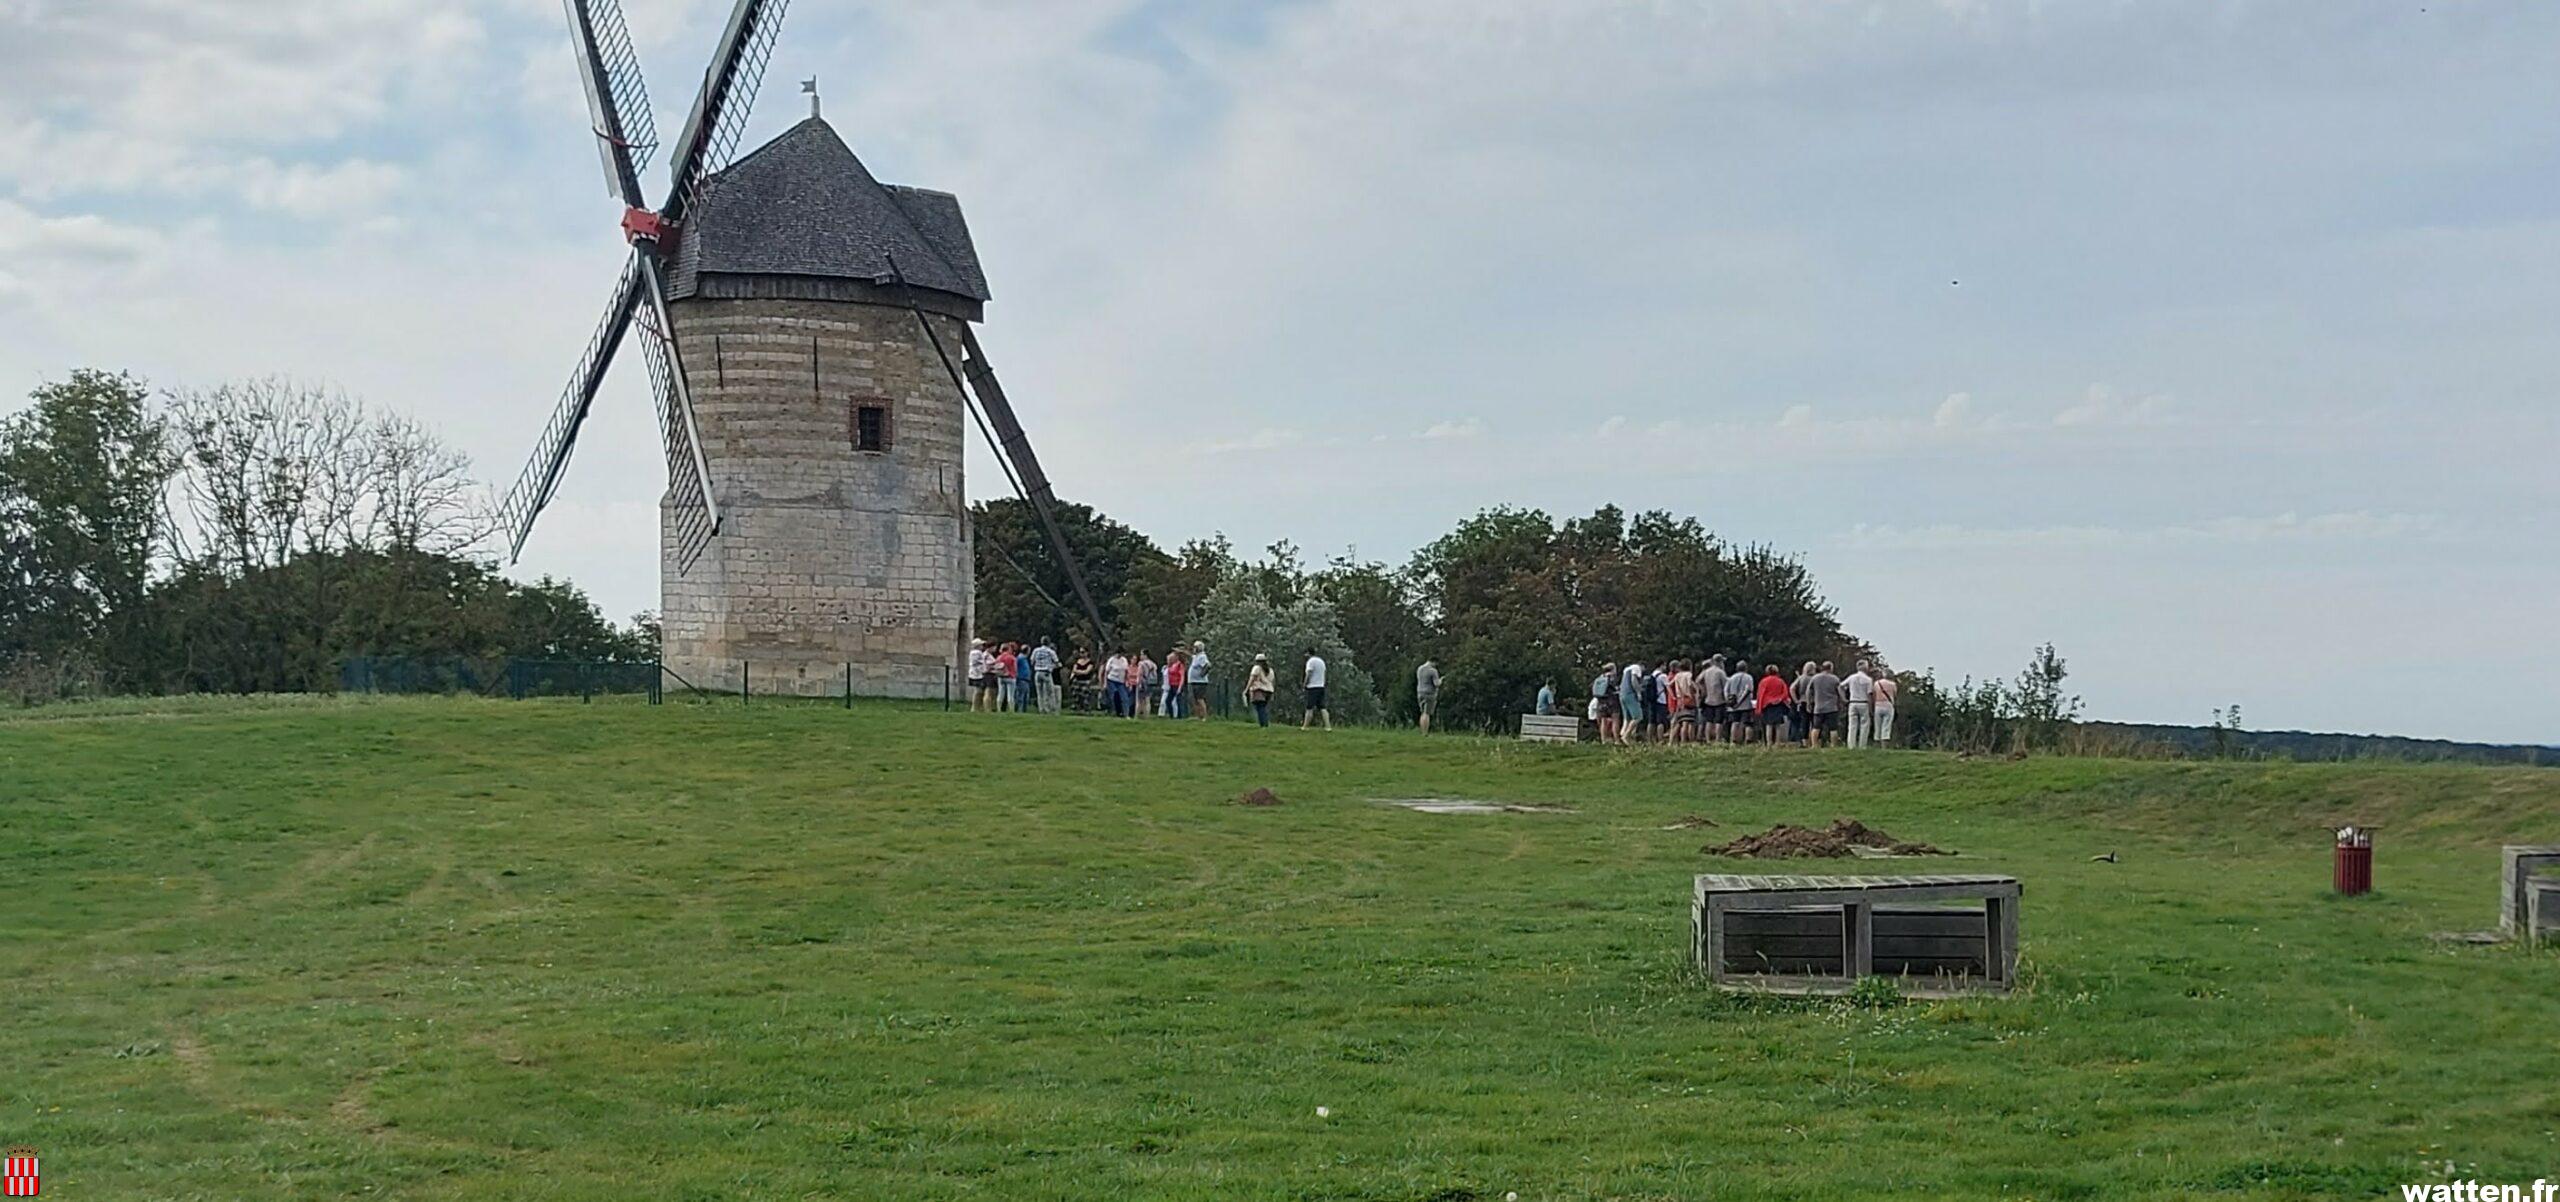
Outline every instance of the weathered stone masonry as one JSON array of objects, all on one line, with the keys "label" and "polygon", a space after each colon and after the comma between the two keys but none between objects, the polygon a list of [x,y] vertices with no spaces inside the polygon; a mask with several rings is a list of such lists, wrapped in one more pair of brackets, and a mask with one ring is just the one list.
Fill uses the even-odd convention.
[{"label": "weathered stone masonry", "polygon": [[[963,477],[963,402],[910,311],[890,306],[808,300],[696,298],[673,307],[679,345],[693,394],[723,526],[689,571],[677,570],[668,511],[662,509],[662,612],[666,665],[699,688],[736,689],[743,666],[755,692],[832,695],[841,691],[849,664],[858,695],[939,698],[948,677],[958,688],[973,620],[973,565]],[[865,402],[889,407],[889,446],[882,454],[855,450],[854,410]],[[958,319],[932,316],[947,347],[959,346]]]}]

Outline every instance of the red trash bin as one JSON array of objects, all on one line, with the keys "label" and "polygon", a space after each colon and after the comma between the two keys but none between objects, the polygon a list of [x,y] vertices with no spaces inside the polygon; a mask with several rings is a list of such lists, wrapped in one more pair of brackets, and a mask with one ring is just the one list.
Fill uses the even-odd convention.
[{"label": "red trash bin", "polygon": [[2333,866],[2333,887],[2338,894],[2352,896],[2368,893],[2372,887],[2372,828],[2352,825],[2337,829]]}]

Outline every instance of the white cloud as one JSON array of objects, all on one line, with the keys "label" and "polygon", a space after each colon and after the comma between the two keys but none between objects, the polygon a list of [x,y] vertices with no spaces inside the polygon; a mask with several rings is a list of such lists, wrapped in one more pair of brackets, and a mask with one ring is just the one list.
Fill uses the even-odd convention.
[{"label": "white cloud", "polygon": [[2080,401],[2056,413],[2052,424],[2062,427],[2120,426],[2143,426],[2164,424],[2172,420],[2170,398],[2164,394],[2129,397],[2104,384],[2091,384]]},{"label": "white cloud", "polygon": [[53,267],[87,270],[133,262],[154,254],[165,245],[165,239],[157,230],[116,222],[95,214],[85,213],[48,217],[20,204],[0,198],[0,257],[22,266],[31,261]]},{"label": "white cloud", "polygon": [[1855,525],[1837,542],[1858,550],[1941,551],[1985,549],[2045,551],[2059,550],[2171,548],[2216,545],[2246,546],[2282,542],[2358,543],[2427,540],[2443,536],[2442,520],[2426,515],[2351,511],[2303,515],[2290,512],[2268,516],[2227,516],[2188,523],[2154,526],[2060,525],[2011,527]]},{"label": "white cloud", "polygon": [[1419,433],[1416,437],[1426,440],[1458,440],[1479,438],[1484,435],[1486,428],[1482,420],[1474,417],[1436,422]]},{"label": "white cloud", "polygon": [[1629,422],[1624,415],[1612,415],[1602,421],[1595,431],[1595,437],[1603,439],[1612,438],[1627,429]]},{"label": "white cloud", "polygon": [[1262,427],[1241,438],[1210,442],[1202,449],[1208,454],[1225,454],[1281,450],[1298,445],[1305,439],[1303,433],[1294,429]]},{"label": "white cloud", "polygon": [[1940,430],[1960,428],[1965,425],[1971,417],[1972,399],[1969,393],[1958,392],[1950,394],[1941,402],[1932,415],[1931,424]]},{"label": "white cloud", "polygon": [[391,216],[392,201],[410,184],[409,171],[398,165],[351,158],[325,167],[306,163],[280,164],[261,158],[243,164],[241,190],[244,197],[254,207],[281,211],[300,218],[381,218]]},{"label": "white cloud", "polygon": [[0,191],[43,200],[94,194],[137,194],[195,198],[217,193],[297,216],[337,216],[392,187],[394,167],[337,145],[352,136],[393,128],[448,129],[472,117],[467,82],[481,75],[486,0],[461,5],[421,6],[386,0],[83,0],[0,5]]}]

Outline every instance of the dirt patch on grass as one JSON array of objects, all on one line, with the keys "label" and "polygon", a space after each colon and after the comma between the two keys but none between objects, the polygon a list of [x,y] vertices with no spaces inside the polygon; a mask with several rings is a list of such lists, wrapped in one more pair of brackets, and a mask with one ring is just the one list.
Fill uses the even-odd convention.
[{"label": "dirt patch on grass", "polygon": [[1689,815],[1659,828],[1663,830],[1682,830],[1712,828],[1719,826],[1717,822],[1704,815]]},{"label": "dirt patch on grass", "polygon": [[1423,813],[1450,815],[1473,815],[1515,813],[1572,813],[1576,811],[1566,807],[1507,803],[1449,798],[1418,798],[1414,799],[1380,799],[1380,803]]},{"label": "dirt patch on grass", "polygon": [[1709,845],[1701,849],[1703,853],[1738,858],[1844,858],[1856,855],[1861,848],[1890,855],[1930,856],[1952,854],[1925,842],[1903,840],[1851,818],[1837,818],[1826,828],[1812,828],[1780,823],[1761,833],[1744,835],[1724,845]]},{"label": "dirt patch on grass", "polygon": [[1237,797],[1234,803],[1239,805],[1257,807],[1277,806],[1283,804],[1282,800],[1267,787],[1258,787]]}]

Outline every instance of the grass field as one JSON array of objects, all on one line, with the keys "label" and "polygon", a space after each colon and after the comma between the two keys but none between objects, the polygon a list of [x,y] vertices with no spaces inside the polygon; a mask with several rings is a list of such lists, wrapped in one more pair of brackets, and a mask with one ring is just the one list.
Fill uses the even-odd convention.
[{"label": "grass field", "polygon": [[[2498,842],[2560,839],[2560,771],[2442,766],[1963,761],[1930,754],[1604,752],[1465,739],[942,714],[925,708],[280,701],[131,706],[0,720],[2,1143],[40,1149],[48,1198],[1322,1199],[2378,1197],[2401,1181],[2560,1178],[2560,954],[2432,945],[2427,931],[2492,925]],[[1699,848],[1766,824],[1846,815],[1970,853],[1944,866],[2023,877],[2027,989],[2018,997],[1880,1007],[1725,997],[1701,986],[1683,961],[1690,874],[1752,869]],[[2324,825],[2348,817],[2381,824],[2376,895],[2330,898]],[[1373,804],[1417,795],[1565,804],[1577,813],[1434,817]],[[1255,785],[1286,799],[1275,809],[1226,804]],[[1719,830],[1660,829],[1703,812]]]}]

